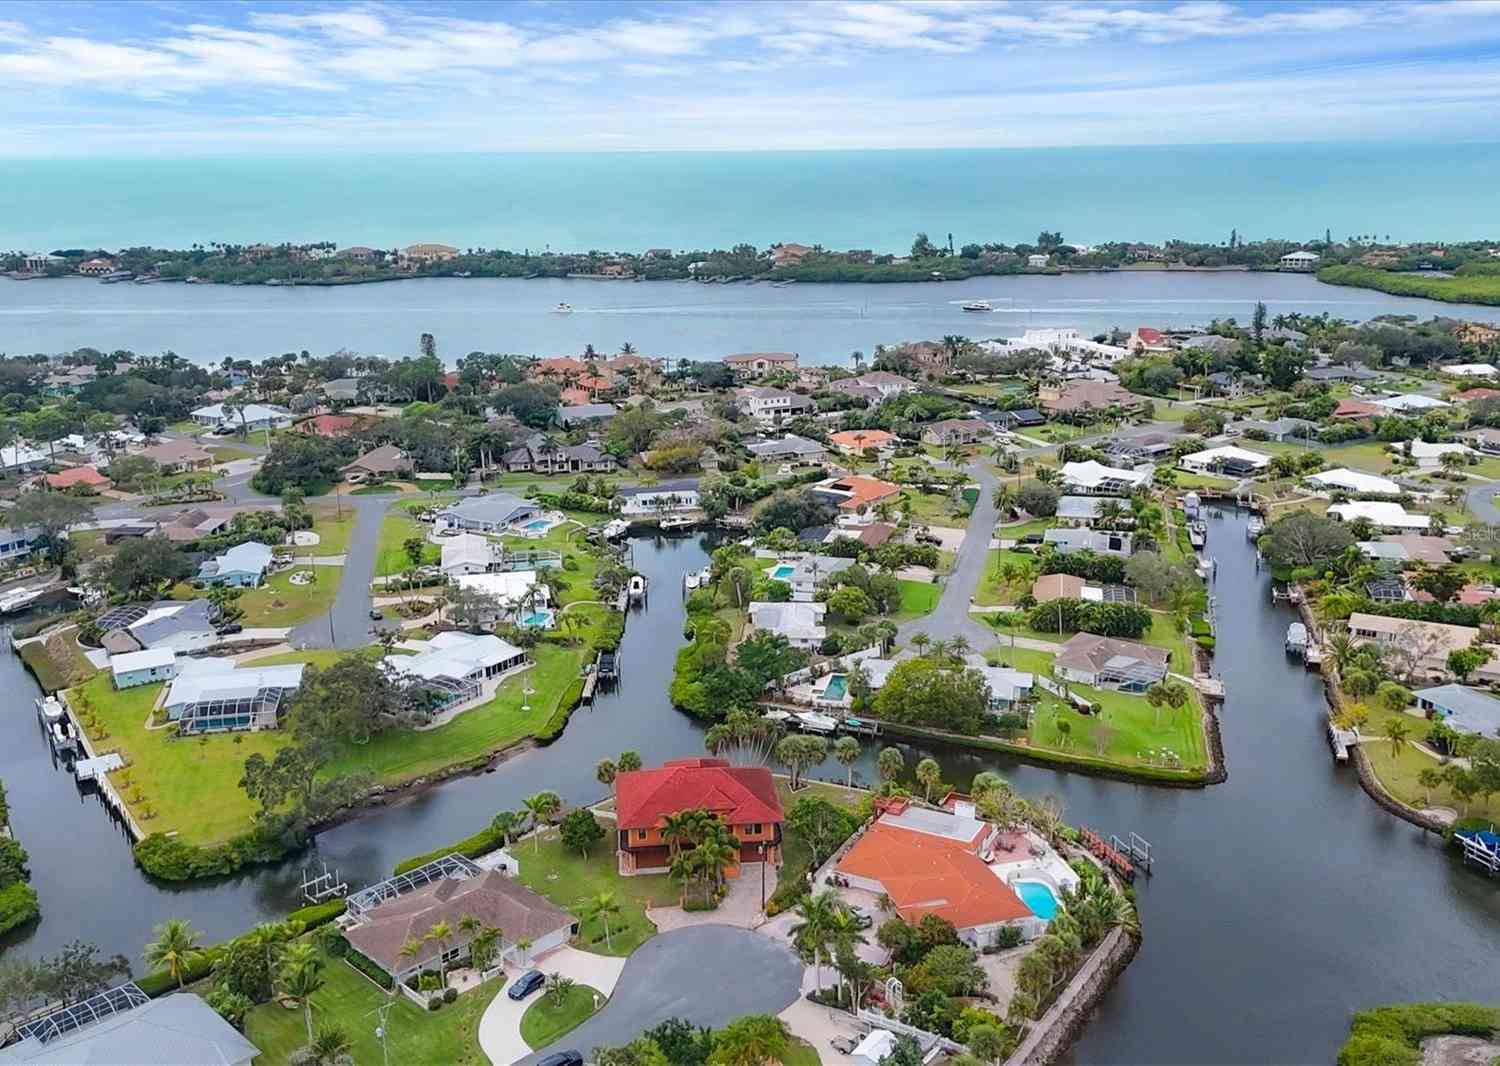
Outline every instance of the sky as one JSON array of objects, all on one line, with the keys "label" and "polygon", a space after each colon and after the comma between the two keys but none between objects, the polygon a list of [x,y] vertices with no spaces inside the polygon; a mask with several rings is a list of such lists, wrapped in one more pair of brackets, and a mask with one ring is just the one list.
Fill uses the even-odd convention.
[{"label": "sky", "polygon": [[1500,0],[1331,0],[1327,3],[1196,0],[878,0],[874,2],[513,3],[347,4],[238,2],[10,3],[0,6],[0,157],[113,157],[351,152],[711,150],[990,147],[1326,141],[1500,141]]}]

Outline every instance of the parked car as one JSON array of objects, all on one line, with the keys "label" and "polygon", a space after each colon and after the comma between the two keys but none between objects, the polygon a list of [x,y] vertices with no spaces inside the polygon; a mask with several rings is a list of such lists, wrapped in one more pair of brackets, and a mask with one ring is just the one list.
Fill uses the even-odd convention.
[{"label": "parked car", "polygon": [[582,1066],[584,1060],[580,1052],[575,1049],[569,1049],[548,1055],[538,1060],[537,1066]]},{"label": "parked car", "polygon": [[221,636],[241,633],[243,630],[243,624],[235,622],[221,625],[215,629],[216,634]]},{"label": "parked car", "polygon": [[843,1036],[838,1036],[833,1038],[829,1042],[831,1047],[840,1054],[847,1056],[851,1055],[858,1043],[853,1037]]},{"label": "parked car", "polygon": [[849,905],[848,909],[855,921],[858,928],[863,929],[871,928],[874,924],[873,916],[861,907],[854,905]]},{"label": "parked car", "polygon": [[507,995],[514,1001],[520,1001],[539,989],[545,984],[545,976],[540,970],[531,970],[517,978],[511,985],[507,991]]},{"label": "parked car", "polygon": [[369,613],[370,618],[373,620],[384,620],[384,612],[379,608],[372,607]]}]

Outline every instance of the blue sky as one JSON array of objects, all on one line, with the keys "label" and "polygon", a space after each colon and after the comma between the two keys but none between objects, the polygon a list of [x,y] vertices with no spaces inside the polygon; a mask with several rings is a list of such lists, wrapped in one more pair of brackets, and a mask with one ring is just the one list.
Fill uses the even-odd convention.
[{"label": "blue sky", "polygon": [[1500,141],[1500,0],[1333,0],[1327,3],[1233,3],[1222,0],[892,0],[888,2],[587,4],[557,2],[405,4],[163,3],[10,3],[0,7],[0,156],[55,156],[393,151],[903,148],[1355,140]]}]

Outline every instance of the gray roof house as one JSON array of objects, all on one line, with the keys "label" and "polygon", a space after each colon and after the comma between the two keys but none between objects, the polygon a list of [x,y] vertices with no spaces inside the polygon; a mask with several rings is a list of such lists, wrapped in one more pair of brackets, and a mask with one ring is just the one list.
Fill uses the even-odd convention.
[{"label": "gray roof house", "polygon": [[1418,707],[1437,715],[1452,728],[1461,732],[1478,734],[1488,737],[1500,736],[1500,700],[1472,688],[1458,684],[1447,684],[1420,690],[1414,693]]},{"label": "gray roof house", "polygon": [[816,650],[828,633],[822,621],[827,605],[820,603],[785,603],[753,602],[747,607],[753,629],[784,635],[793,647]]},{"label": "gray roof house", "polygon": [[822,555],[811,555],[807,557],[780,563],[767,574],[775,580],[784,581],[791,586],[793,602],[810,602],[814,600],[817,585],[826,580],[833,574],[848,568],[855,563],[855,559]]},{"label": "gray roof house", "polygon": [[1264,434],[1266,440],[1279,442],[1292,437],[1308,438],[1316,435],[1319,428],[1315,423],[1305,420],[1292,417],[1285,417],[1272,421],[1248,420],[1231,424],[1230,431],[1243,435],[1253,433]]},{"label": "gray roof house", "polygon": [[127,983],[24,1024],[18,1030],[21,1039],[0,1051],[0,1064],[29,1064],[33,1066],[103,1066],[249,1066],[261,1051],[195,994],[178,992],[152,1000],[133,983]]},{"label": "gray roof house", "polygon": [[757,459],[804,463],[820,463],[827,457],[823,444],[792,434],[787,434],[780,439],[746,444],[747,448]]},{"label": "gray roof house", "polygon": [[1060,497],[1057,503],[1056,517],[1061,523],[1071,526],[1091,526],[1099,517],[1106,501],[1112,502],[1128,513],[1131,509],[1130,502],[1124,499],[1101,496],[1080,496],[1070,495]]},{"label": "gray roof house", "polygon": [[1115,687],[1129,691],[1143,691],[1167,675],[1171,654],[1166,650],[1134,642],[1078,632],[1062,646],[1055,658],[1055,665],[1059,673],[1068,680],[1090,685]]},{"label": "gray roof house", "polygon": [[1206,351],[1216,355],[1231,355],[1238,350],[1239,343],[1236,339],[1212,334],[1206,334],[1187,338],[1180,343],[1181,349]]},{"label": "gray roof house", "polygon": [[594,420],[606,421],[612,419],[618,412],[618,408],[612,403],[591,403],[589,404],[571,405],[559,407],[557,418],[559,424],[565,427],[578,423]]},{"label": "gray roof house", "polygon": [[1108,531],[1097,531],[1085,528],[1055,528],[1044,531],[1043,542],[1062,555],[1085,550],[1100,554],[1128,557],[1132,552],[1132,534],[1128,532]]},{"label": "gray roof house", "polygon": [[1310,380],[1320,382],[1365,381],[1376,380],[1380,378],[1379,374],[1365,367],[1335,364],[1324,367],[1315,367],[1305,370],[1304,377]]},{"label": "gray roof house", "polygon": [[440,527],[480,532],[501,532],[513,523],[540,514],[542,509],[536,504],[509,493],[497,492],[458,501],[439,511],[437,517]]},{"label": "gray roof house", "polygon": [[509,472],[533,472],[541,474],[614,472],[618,465],[615,457],[588,443],[573,445],[551,441],[545,434],[534,433],[520,446],[506,453],[501,460]]}]

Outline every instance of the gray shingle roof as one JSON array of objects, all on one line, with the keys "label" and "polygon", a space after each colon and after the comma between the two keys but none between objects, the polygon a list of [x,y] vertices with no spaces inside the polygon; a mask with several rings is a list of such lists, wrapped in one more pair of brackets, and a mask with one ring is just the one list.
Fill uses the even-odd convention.
[{"label": "gray shingle roof", "polygon": [[70,1066],[234,1066],[250,1063],[261,1052],[195,994],[177,992],[58,1036],[44,1043],[34,1037],[0,1051],[0,1063]]}]

